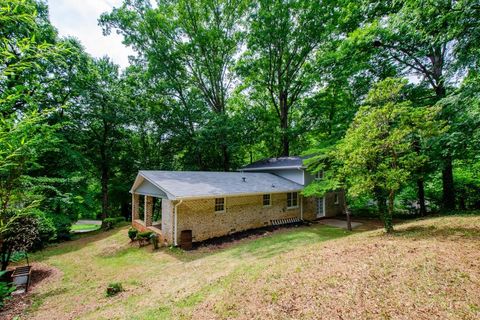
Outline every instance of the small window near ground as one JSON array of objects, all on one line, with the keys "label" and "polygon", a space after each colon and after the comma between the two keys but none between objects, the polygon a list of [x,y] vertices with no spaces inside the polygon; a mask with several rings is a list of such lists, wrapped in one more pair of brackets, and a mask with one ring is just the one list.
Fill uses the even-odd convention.
[{"label": "small window near ground", "polygon": [[215,212],[221,212],[225,211],[225,198],[216,198],[215,201]]},{"label": "small window near ground", "polygon": [[296,192],[290,192],[292,193],[287,193],[287,208],[294,208],[298,207],[298,193]]},{"label": "small window near ground", "polygon": [[335,193],[334,196],[334,202],[335,204],[339,204],[339,198],[337,193]]},{"label": "small window near ground", "polygon": [[264,194],[263,197],[263,206],[266,207],[271,205],[271,195],[269,194]]},{"label": "small window near ground", "polygon": [[315,174],[315,179],[318,180],[322,180],[324,178],[324,174],[323,170],[320,171]]}]

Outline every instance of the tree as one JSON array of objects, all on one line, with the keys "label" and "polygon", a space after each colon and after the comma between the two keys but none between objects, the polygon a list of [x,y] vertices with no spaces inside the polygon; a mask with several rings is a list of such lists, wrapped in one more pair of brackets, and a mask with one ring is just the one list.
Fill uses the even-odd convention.
[{"label": "tree", "polygon": [[[149,1],[125,1],[122,7],[102,16],[100,20],[107,34],[115,27],[124,37],[125,43],[132,46],[148,64],[152,81],[157,83],[157,88],[169,98],[166,102],[176,108],[182,108],[178,112],[190,113],[200,109],[204,115],[208,109],[214,114],[209,118],[216,118],[223,122],[228,122],[227,104],[236,80],[232,69],[235,62],[234,56],[239,52],[241,40],[241,21],[246,3],[242,0],[228,1],[212,0],[186,1],[159,1],[156,8],[151,7]],[[227,172],[231,166],[228,138],[224,133],[217,136],[222,155],[223,169]]]},{"label": "tree", "polygon": [[291,131],[290,126],[292,109],[298,106],[301,98],[308,96],[315,83],[315,79],[318,74],[315,65],[315,55],[322,44],[328,42],[333,32],[331,28],[332,22],[333,8],[330,3],[305,1],[278,1],[264,0],[252,4],[252,8],[248,22],[247,50],[243,55],[239,69],[249,89],[251,98],[258,105],[263,105],[268,100],[278,118],[281,138],[279,155],[288,156],[290,152]]},{"label": "tree", "polygon": [[[401,75],[416,77],[422,86],[425,82],[431,89],[431,93],[422,99],[429,99],[434,103],[440,101],[453,91],[448,89],[454,85],[459,73],[464,73],[464,65],[458,63],[457,59],[472,42],[469,36],[476,34],[475,27],[475,16],[474,1],[454,1],[450,0],[434,1],[418,1],[414,0],[394,1],[379,1],[373,0],[365,2],[362,10],[366,18],[355,34],[356,38],[361,33],[367,47],[377,49],[371,50],[373,59],[382,59],[391,61],[393,65],[397,67]],[[455,206],[455,193],[453,175],[453,161],[455,157],[455,146],[450,139],[457,133],[447,130],[440,139],[442,143],[438,151],[441,162],[441,166],[443,186],[443,207],[452,210]],[[423,179],[419,179],[418,183],[420,202],[424,205]],[[450,122],[453,115],[446,110],[442,110],[440,114],[443,120]]]},{"label": "tree", "polygon": [[[437,125],[434,120],[437,110],[433,108],[414,108],[409,100],[402,100],[402,91],[407,81],[388,78],[372,88],[366,101],[368,105],[362,106],[359,110],[345,137],[339,144],[337,150],[337,156],[342,165],[341,172],[346,178],[346,184],[349,194],[355,197],[362,194],[374,194],[385,195],[388,199],[387,211],[383,210],[383,204],[379,203],[382,217],[387,232],[393,232],[392,220],[395,196],[408,181],[417,168],[428,160],[427,156],[417,153],[414,147],[415,137],[420,135],[424,142],[435,134]],[[382,195],[376,199],[382,199]]]},{"label": "tree", "polygon": [[120,90],[120,78],[118,72],[118,66],[109,61],[107,57],[96,60],[91,60],[88,69],[88,76],[83,79],[83,91],[77,100],[77,104],[66,110],[70,119],[75,119],[69,129],[76,131],[76,140],[79,144],[83,155],[89,160],[93,167],[101,187],[101,218],[105,219],[109,214],[109,187],[113,164],[118,157],[118,151],[124,138],[124,131],[127,124],[127,115],[123,101],[123,96]]},{"label": "tree", "polygon": [[0,3],[0,22],[2,26],[0,33],[1,38],[0,47],[0,171],[0,242],[5,245],[6,237],[12,230],[10,226],[15,223],[16,219],[30,213],[42,198],[36,189],[36,179],[29,174],[34,170],[42,166],[38,161],[40,156],[57,145],[59,139],[54,135],[59,126],[53,125],[48,125],[48,120],[54,112],[48,105],[43,104],[48,83],[47,78],[53,75],[46,71],[50,65],[62,63],[62,56],[67,53],[62,43],[55,43],[53,29],[49,24],[43,24],[45,17],[44,6],[40,5],[33,1],[18,1],[12,0]]}]

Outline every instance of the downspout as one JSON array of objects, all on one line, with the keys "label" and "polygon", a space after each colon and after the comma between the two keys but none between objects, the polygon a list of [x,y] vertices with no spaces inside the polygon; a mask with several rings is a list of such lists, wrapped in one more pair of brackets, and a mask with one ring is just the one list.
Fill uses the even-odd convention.
[{"label": "downspout", "polygon": [[177,206],[181,204],[183,201],[183,199],[181,199],[176,205],[175,203],[174,210],[174,244],[175,246],[179,245],[177,243]]},{"label": "downspout", "polygon": [[302,221],[303,219],[303,195],[301,195],[300,209],[301,217],[300,217]]},{"label": "downspout", "polygon": [[[303,222],[303,195],[300,195],[300,218]],[[300,170],[302,173],[302,185],[305,186],[305,170],[300,167],[297,169]]]}]

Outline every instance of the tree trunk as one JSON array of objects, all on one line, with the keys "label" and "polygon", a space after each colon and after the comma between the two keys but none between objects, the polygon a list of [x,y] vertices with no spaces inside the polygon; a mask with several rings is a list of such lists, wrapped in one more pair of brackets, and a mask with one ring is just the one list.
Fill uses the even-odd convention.
[{"label": "tree trunk", "polygon": [[288,109],[287,94],[282,92],[280,95],[280,117],[281,139],[281,145],[282,147],[281,156],[289,156],[289,137],[288,128],[289,130],[288,121]]},{"label": "tree trunk", "polygon": [[344,207],[343,205],[344,212],[346,216],[347,222],[347,230],[352,231],[351,219],[350,210],[347,203],[346,198],[346,190],[344,193]]},{"label": "tree trunk", "polygon": [[393,231],[393,223],[392,221],[393,217],[394,205],[394,201],[395,195],[393,191],[390,191],[388,199],[388,209],[386,214],[384,218],[384,221],[385,229],[387,233],[392,233]]},{"label": "tree trunk", "polygon": [[420,209],[419,207],[419,213],[421,216],[425,216],[426,214],[425,195],[424,187],[424,183],[423,178],[419,178],[418,180],[417,178],[417,192]]},{"label": "tree trunk", "polygon": [[[423,168],[419,168],[417,172],[418,177],[417,180],[417,196],[420,208],[419,213],[422,216],[426,215],[425,194],[424,187]],[[420,141],[418,137],[414,139],[413,144],[414,149],[419,156],[421,154],[421,150]]]},{"label": "tree trunk", "polygon": [[442,201],[443,199],[443,205],[444,209],[451,210],[455,209],[455,192],[454,187],[453,168],[452,161],[451,157],[445,157],[444,160],[444,166],[442,172],[443,194]]},{"label": "tree trunk", "polygon": [[105,148],[101,148],[101,162],[102,160],[101,167],[101,182],[102,204],[102,208],[101,219],[103,220],[108,217],[108,191],[109,173],[107,161]]},{"label": "tree trunk", "polygon": [[[447,156],[443,158],[442,181],[442,198],[443,208],[447,210],[451,210],[455,209],[455,193],[454,186],[453,169],[452,160],[451,156]],[[446,96],[446,89],[442,80],[438,80],[438,84],[435,90],[437,101],[439,101]],[[448,146],[443,146],[447,151],[448,154]],[[438,74],[438,79],[441,79]]]},{"label": "tree trunk", "polygon": [[228,150],[228,146],[224,144],[222,146],[223,160],[223,164],[224,168],[223,168],[225,172],[229,171],[230,167],[230,163]]}]

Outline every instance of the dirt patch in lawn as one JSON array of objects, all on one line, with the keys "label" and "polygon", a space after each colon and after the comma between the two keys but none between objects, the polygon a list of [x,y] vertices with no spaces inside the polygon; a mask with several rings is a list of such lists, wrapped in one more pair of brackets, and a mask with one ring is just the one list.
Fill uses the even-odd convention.
[{"label": "dirt patch in lawn", "polygon": [[32,305],[32,299],[38,288],[46,283],[56,281],[60,279],[62,275],[61,271],[51,266],[41,263],[31,263],[32,269],[31,282],[27,293],[13,295],[11,299],[6,302],[5,306],[0,313],[0,319],[4,319],[9,320],[21,315],[24,311]]}]

